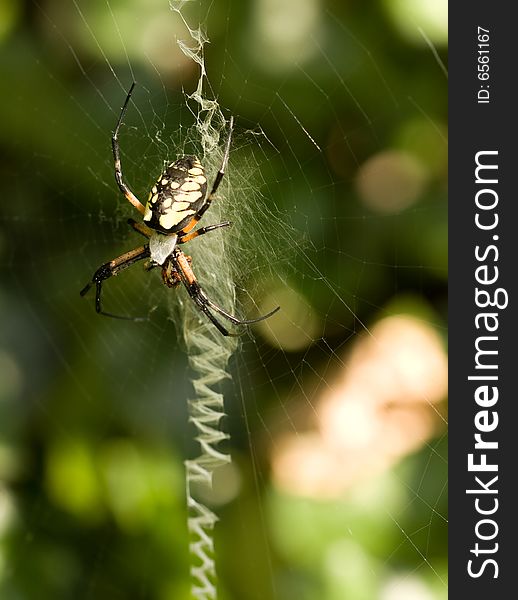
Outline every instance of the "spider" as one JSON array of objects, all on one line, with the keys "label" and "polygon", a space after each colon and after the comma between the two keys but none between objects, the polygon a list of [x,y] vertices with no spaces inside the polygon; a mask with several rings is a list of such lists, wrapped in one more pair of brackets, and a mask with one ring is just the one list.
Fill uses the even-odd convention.
[{"label": "spider", "polygon": [[238,335],[230,332],[210,311],[217,313],[234,325],[247,325],[267,319],[280,309],[277,307],[266,314],[254,319],[240,319],[221,308],[208,297],[198,282],[191,267],[192,259],[181,250],[179,246],[209,232],[232,225],[229,221],[203,227],[193,230],[210,206],[223,177],[228,163],[233,124],[233,116],[230,120],[230,128],[222,163],[208,195],[204,168],[196,156],[182,156],[167,166],[154,185],[144,206],[134,194],[124,180],[121,164],[118,136],[136,82],[132,82],[112,136],[112,145],[115,168],[115,178],[118,186],[126,198],[143,216],[143,224],[128,218],[128,224],[136,231],[148,239],[148,243],[127,252],[100,266],[94,274],[91,281],[81,290],[80,295],[84,296],[92,286],[96,287],[95,309],[97,313],[116,318],[138,320],[143,319],[117,315],[104,311],[101,304],[101,294],[103,282],[143,259],[150,259],[148,270],[159,266],[162,270],[162,280],[167,287],[175,288],[182,283],[196,306],[215,326],[223,336]]}]

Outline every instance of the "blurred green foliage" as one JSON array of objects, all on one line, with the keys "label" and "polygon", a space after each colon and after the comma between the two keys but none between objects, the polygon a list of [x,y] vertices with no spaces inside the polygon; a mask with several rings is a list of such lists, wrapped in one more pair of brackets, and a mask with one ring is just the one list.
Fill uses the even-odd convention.
[{"label": "blurred green foliage", "polygon": [[[181,90],[195,89],[197,69],[182,63],[173,36],[187,37],[165,0],[76,2],[4,0],[0,2],[0,69],[3,84],[0,99],[0,180],[3,186],[0,231],[2,328],[0,342],[0,598],[7,600],[190,598],[183,460],[197,451],[187,414],[187,399],[191,397],[188,366],[158,280],[137,270],[111,286],[108,299],[123,312],[137,314],[159,305],[149,323],[114,322],[95,315],[92,298],[80,300],[78,292],[100,263],[131,247],[134,239],[124,225],[129,211],[115,186],[109,136],[132,75],[139,81],[137,109],[128,117],[124,153],[127,176],[143,196],[166,155],[175,155],[175,141],[184,143],[193,121]],[[284,68],[257,42],[259,10],[270,7],[275,23],[276,2],[220,0],[186,3],[186,18],[201,21],[210,39],[205,56],[209,80],[226,114],[237,114],[237,161],[241,129],[264,130],[256,148],[257,182],[271,209],[300,231],[305,251],[290,253],[287,280],[317,314],[322,341],[292,352],[271,348],[265,340],[245,344],[237,365],[236,379],[252,398],[245,427],[239,393],[228,384],[228,419],[222,424],[232,435],[228,448],[239,464],[241,493],[217,510],[220,520],[215,533],[222,599],[368,600],[378,598],[383,584],[400,573],[420,577],[424,598],[445,598],[446,529],[438,515],[446,515],[444,440],[407,459],[375,484],[372,504],[349,497],[324,501],[286,495],[272,486],[267,465],[266,438],[275,438],[275,426],[266,416],[293,397],[293,389],[306,384],[305,398],[313,399],[313,373],[326,379],[327,368],[361,329],[347,305],[363,323],[371,323],[395,297],[417,297],[428,318],[444,332],[446,312],[446,79],[427,45],[406,36],[391,2],[314,2],[320,39],[307,38],[315,53]],[[396,214],[381,214],[364,207],[354,186],[357,169],[367,158],[387,148],[412,153],[427,167],[427,184],[415,204]],[[163,48],[180,67],[170,72],[147,55],[140,33],[148,21],[167,23],[170,45]],[[250,446],[258,455],[254,463],[247,457]],[[274,234],[282,247],[282,231]]]}]

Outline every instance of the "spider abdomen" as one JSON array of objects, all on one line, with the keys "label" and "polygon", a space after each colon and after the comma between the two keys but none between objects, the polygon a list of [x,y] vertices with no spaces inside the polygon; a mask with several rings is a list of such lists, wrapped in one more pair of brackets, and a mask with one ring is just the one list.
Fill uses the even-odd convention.
[{"label": "spider abdomen", "polygon": [[203,167],[196,156],[185,156],[170,164],[163,172],[150,192],[147,202],[143,219],[151,228],[164,233],[173,233],[179,231],[188,224],[199,211],[206,201],[207,183]]}]

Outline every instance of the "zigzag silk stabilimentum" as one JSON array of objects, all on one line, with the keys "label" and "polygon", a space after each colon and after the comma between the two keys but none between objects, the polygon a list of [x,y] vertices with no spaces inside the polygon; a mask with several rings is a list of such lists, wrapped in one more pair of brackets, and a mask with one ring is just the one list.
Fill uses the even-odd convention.
[{"label": "zigzag silk stabilimentum", "polygon": [[[204,487],[211,489],[213,473],[216,469],[229,463],[232,459],[218,448],[220,442],[229,436],[220,430],[220,421],[225,414],[223,394],[219,390],[221,383],[230,378],[227,368],[230,359],[238,344],[235,338],[222,336],[190,303],[185,303],[183,314],[183,334],[191,368],[194,397],[189,403],[190,421],[197,430],[196,441],[200,443],[201,451],[196,458],[185,461],[186,471],[186,488],[188,515],[189,546],[192,559],[190,570],[192,579],[191,592],[194,598],[201,600],[217,599],[216,574],[214,553],[213,530],[218,517],[196,497],[196,492]],[[220,133],[225,136],[225,120],[216,101],[207,99],[203,96],[203,83],[206,75],[203,56],[203,46],[207,40],[199,29],[190,29],[181,12],[182,2],[170,5],[183,21],[195,43],[194,48],[181,41],[177,42],[185,54],[200,66],[200,76],[196,90],[190,97],[198,106],[196,130],[204,155],[201,159],[207,168],[210,186],[210,173],[215,174],[222,160],[221,139]],[[193,254],[193,268],[204,286],[203,277],[209,277],[217,272],[217,288],[210,291],[211,296],[229,311],[234,312],[235,298],[232,272],[225,254],[225,238],[219,232],[209,234],[203,238],[203,260],[197,260]],[[219,205],[215,201],[208,214],[212,215],[211,222],[218,222]]]}]

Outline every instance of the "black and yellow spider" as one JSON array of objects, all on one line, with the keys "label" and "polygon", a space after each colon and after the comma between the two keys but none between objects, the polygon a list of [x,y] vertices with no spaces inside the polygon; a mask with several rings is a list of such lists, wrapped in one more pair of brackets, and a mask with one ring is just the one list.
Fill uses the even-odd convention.
[{"label": "black and yellow spider", "polygon": [[222,163],[210,191],[207,195],[207,182],[202,165],[196,156],[184,156],[167,166],[150,192],[145,207],[125,183],[122,172],[118,139],[119,131],[135,85],[134,81],[128,93],[112,137],[112,145],[115,164],[115,176],[118,186],[129,202],[143,214],[144,223],[138,223],[131,218],[127,222],[139,233],[148,238],[149,242],[100,266],[94,274],[91,281],[79,292],[83,297],[92,286],[96,285],[96,312],[107,316],[125,319],[132,318],[112,314],[102,310],[101,301],[102,282],[143,259],[150,258],[150,267],[161,266],[163,282],[169,287],[175,287],[182,283],[197,306],[224,336],[233,335],[216,319],[211,310],[217,313],[235,325],[246,325],[266,319],[278,311],[279,307],[260,317],[246,320],[240,319],[224,310],[208,298],[198,283],[191,267],[192,260],[178,246],[216,229],[229,226],[229,220],[192,231],[210,206],[223,177],[228,162],[233,125],[233,117],[230,121],[230,129]]}]

